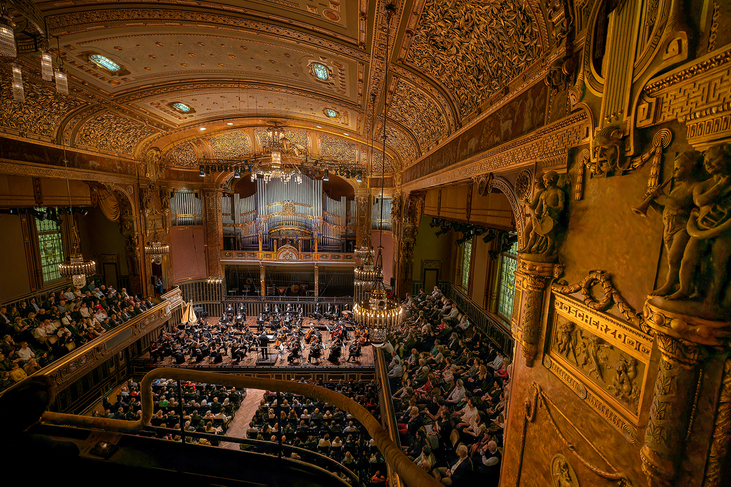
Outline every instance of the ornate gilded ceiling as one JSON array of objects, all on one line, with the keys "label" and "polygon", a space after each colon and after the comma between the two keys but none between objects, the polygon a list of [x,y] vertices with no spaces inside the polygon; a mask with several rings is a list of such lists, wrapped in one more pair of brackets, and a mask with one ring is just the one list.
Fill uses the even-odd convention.
[{"label": "ornate gilded ceiling", "polygon": [[[257,136],[274,121],[288,128],[286,136],[318,156],[365,166],[368,160],[371,124],[375,124],[374,146],[382,147],[384,103],[389,105],[386,128],[387,157],[386,172],[402,169],[434,149],[477,112],[484,103],[527,70],[547,50],[544,11],[538,0],[397,0],[397,13],[391,24],[389,49],[386,53],[386,0],[231,0],[213,1],[143,0],[102,3],[95,0],[33,2],[44,17],[50,35],[58,37],[62,64],[69,74],[71,94],[56,95],[52,83],[40,81],[38,52],[26,51],[18,59],[24,70],[26,103],[13,102],[7,75],[2,77],[0,131],[137,160],[151,147],[159,147],[166,164],[191,169],[201,157],[233,159],[257,150]],[[121,68],[115,72],[93,63],[92,55],[103,55]],[[390,59],[388,89],[384,92],[385,58]],[[174,107],[181,102],[191,109],[184,112]],[[373,161],[373,170],[380,170],[380,163]]]}]

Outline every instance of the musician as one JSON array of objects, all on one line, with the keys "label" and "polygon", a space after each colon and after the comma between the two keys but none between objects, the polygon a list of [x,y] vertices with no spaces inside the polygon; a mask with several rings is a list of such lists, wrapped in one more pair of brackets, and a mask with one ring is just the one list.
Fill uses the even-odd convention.
[{"label": "musician", "polygon": [[312,315],[313,318],[317,318],[319,321],[319,319],[322,315],[320,304],[319,302],[316,302],[313,314]]},{"label": "musician", "polygon": [[265,302],[262,314],[266,317],[268,317],[269,313],[270,313],[269,304]]},{"label": "musician", "polygon": [[348,360],[349,363],[353,359],[359,358],[362,354],[360,341],[357,338],[352,340],[349,346],[348,351],[349,355]]},{"label": "musician", "polygon": [[330,341],[330,352],[328,358],[329,361],[333,362],[337,362],[341,356],[342,343],[339,338]]},{"label": "musician", "polygon": [[288,362],[292,363],[296,359],[300,358],[301,352],[301,345],[298,337],[291,340],[290,347],[290,353],[288,358]]},{"label": "musician", "polygon": [[332,303],[328,303],[327,309],[325,313],[325,316],[331,319],[332,319],[333,315]]},{"label": "musician", "polygon": [[259,336],[259,343],[260,347],[261,355],[263,359],[268,359],[268,345],[269,341],[265,331],[264,332],[263,330]]}]

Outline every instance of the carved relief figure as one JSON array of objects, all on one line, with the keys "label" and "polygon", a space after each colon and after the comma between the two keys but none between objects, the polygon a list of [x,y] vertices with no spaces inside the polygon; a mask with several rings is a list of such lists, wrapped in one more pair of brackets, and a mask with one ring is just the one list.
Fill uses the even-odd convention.
[{"label": "carved relief figure", "polygon": [[[729,298],[727,289],[729,255],[731,257],[731,151],[728,145],[719,145],[708,149],[704,155],[704,167],[711,177],[707,180],[696,185],[693,191],[693,200],[698,208],[692,210],[686,227],[690,238],[684,252],[679,275],[679,290],[667,298],[675,300],[699,297],[703,299],[703,311],[724,314],[728,313]],[[708,262],[707,269],[698,269],[703,257],[703,262]]]},{"label": "carved relief figure", "polygon": [[524,205],[526,212],[529,216],[525,231],[530,237],[525,247],[519,250],[520,253],[527,252],[535,243],[536,238],[538,237],[536,233],[533,232],[533,217],[535,210],[538,205],[541,193],[545,190],[545,187],[542,178],[537,178],[534,183],[533,196],[531,200],[525,200]]},{"label": "carved relief figure", "polygon": [[604,176],[610,171],[621,171],[620,162],[622,153],[620,144],[623,134],[621,130],[616,127],[610,126],[601,130],[596,136],[593,141],[593,164],[591,168],[593,176]]},{"label": "carved relief figure", "polygon": [[554,171],[549,171],[543,175],[543,181],[545,188],[539,195],[537,204],[532,216],[532,228],[529,240],[524,252],[531,254],[539,254],[545,258],[551,258],[555,256],[555,247],[556,231],[559,225],[559,221],[565,208],[565,191],[557,186],[559,175]]},{"label": "carved relief figure", "polygon": [[645,364],[604,339],[582,328],[570,320],[560,316],[556,322],[552,338],[551,355],[565,361],[567,365],[575,369],[584,378],[597,386],[625,406],[635,414],[638,410],[641,391],[640,382],[645,370]]},{"label": "carved relief figure", "polygon": [[675,185],[669,194],[665,194],[660,186],[654,193],[653,206],[657,209],[662,208],[662,216],[664,227],[663,239],[667,256],[668,270],[665,282],[661,287],[653,291],[651,295],[665,296],[672,293],[678,282],[683,253],[690,237],[686,229],[689,214],[693,207],[693,191],[698,182],[697,170],[700,154],[695,151],[683,152],[675,158],[673,176]]},{"label": "carved relief figure", "polygon": [[581,350],[583,354],[583,359],[579,364],[588,368],[587,374],[591,377],[597,376],[595,377],[603,382],[605,382],[603,375],[602,364],[606,362],[606,357],[602,356],[600,357],[600,350],[607,348],[613,348],[611,345],[607,344],[601,339],[590,334],[584,335],[583,331],[579,331],[580,335],[582,339],[581,344]]},{"label": "carved relief figure", "polygon": [[573,322],[564,322],[559,327],[556,342],[557,351],[568,358],[570,352],[575,362],[579,363],[576,352],[576,338],[574,334],[575,326]]},{"label": "carved relief figure", "polygon": [[628,403],[638,400],[638,389],[634,381],[637,376],[637,365],[638,361],[634,358],[627,358],[622,356],[618,365],[616,366],[615,375],[611,386],[614,390],[615,396],[621,400]]}]

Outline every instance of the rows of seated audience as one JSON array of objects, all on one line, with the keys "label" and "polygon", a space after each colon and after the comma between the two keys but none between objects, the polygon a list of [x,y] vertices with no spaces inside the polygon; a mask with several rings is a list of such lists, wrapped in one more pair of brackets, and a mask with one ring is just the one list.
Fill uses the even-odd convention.
[{"label": "rows of seated audience", "polygon": [[[187,381],[181,381],[182,403],[178,399],[177,381],[170,379],[156,379],[152,384],[154,414],[150,421],[151,426],[181,430],[181,424],[184,431],[214,434],[225,434],[242,401],[246,396],[246,390],[238,390],[233,387]],[[94,415],[108,418],[134,421],[140,418],[142,413],[139,384],[132,379],[121,387],[120,393],[116,395],[116,399],[113,404],[107,396],[102,401],[103,413],[95,410]],[[180,441],[180,435],[162,432],[158,435],[162,438]],[[186,437],[186,441],[204,444],[218,444],[209,440]],[[180,414],[182,405],[182,419]]]},{"label": "rows of seated audience", "polygon": [[[329,457],[339,462],[356,474],[363,483],[368,484],[382,483],[386,481],[386,468],[385,461],[364,427],[348,413],[321,401],[311,399],[289,393],[281,393],[278,398],[276,393],[266,392],[247,430],[247,437],[251,439],[268,440],[306,449]],[[320,382],[315,384],[331,389],[355,400],[375,416],[379,418],[378,392],[374,382],[352,381]]]},{"label": "rows of seated audience", "polygon": [[142,299],[127,293],[125,287],[118,291],[104,285],[97,286],[94,280],[80,289],[69,287],[64,291],[49,293],[46,299],[39,303],[34,297],[15,306],[9,310],[4,306],[0,308],[0,390],[20,381],[74,349],[148,310],[156,304],[149,298]]},{"label": "rows of seated audience", "polygon": [[422,291],[414,297],[408,296],[403,304],[409,312],[409,317],[398,331],[392,335],[386,349],[391,354],[388,374],[402,445],[407,455],[445,485],[460,486],[475,485],[498,486],[501,461],[501,450],[511,368],[509,361],[491,342],[483,340],[454,303],[447,299],[436,286],[429,296]]}]

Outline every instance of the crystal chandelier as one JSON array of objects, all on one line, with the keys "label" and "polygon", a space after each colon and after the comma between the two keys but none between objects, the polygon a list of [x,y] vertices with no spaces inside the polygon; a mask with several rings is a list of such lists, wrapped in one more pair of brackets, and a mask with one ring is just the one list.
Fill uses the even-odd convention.
[{"label": "crystal chandelier", "polygon": [[145,245],[145,254],[150,256],[151,262],[159,265],[162,261],[163,256],[169,254],[169,245],[165,244],[161,242],[157,239],[157,232],[155,232],[155,241],[149,242]]},{"label": "crystal chandelier", "polygon": [[68,173],[68,162],[66,156],[65,146],[64,148],[64,164],[66,171],[66,176],[67,188],[69,199],[69,212],[72,231],[73,245],[73,249],[68,261],[59,264],[59,273],[65,278],[70,278],[75,287],[79,288],[85,285],[86,281],[86,276],[93,275],[96,271],[96,263],[92,260],[86,261],[78,248],[79,238],[75,225]]},{"label": "crystal chandelier", "polygon": [[[381,225],[378,252],[374,270],[378,273],[372,290],[366,299],[355,303],[353,307],[353,314],[356,322],[367,327],[369,331],[369,338],[373,346],[378,347],[384,346],[389,332],[396,328],[402,323],[404,316],[404,310],[396,300],[389,298],[383,282],[382,271],[383,267],[382,256],[383,252],[382,239],[383,229]],[[390,37],[390,22],[395,10],[395,5],[391,3],[386,5],[387,27],[386,57],[388,60]],[[383,205],[385,164],[381,164],[381,173],[380,219],[383,219]],[[383,120],[383,153],[385,158],[386,150],[386,116],[389,108],[385,102]],[[385,68],[384,84],[388,77],[389,64],[387,60]]]},{"label": "crystal chandelier", "polygon": [[354,299],[357,304],[367,298],[370,292],[374,290],[376,283],[383,278],[381,269],[375,267],[373,259],[374,255],[374,250],[368,246],[365,258],[359,266],[354,269]]}]

